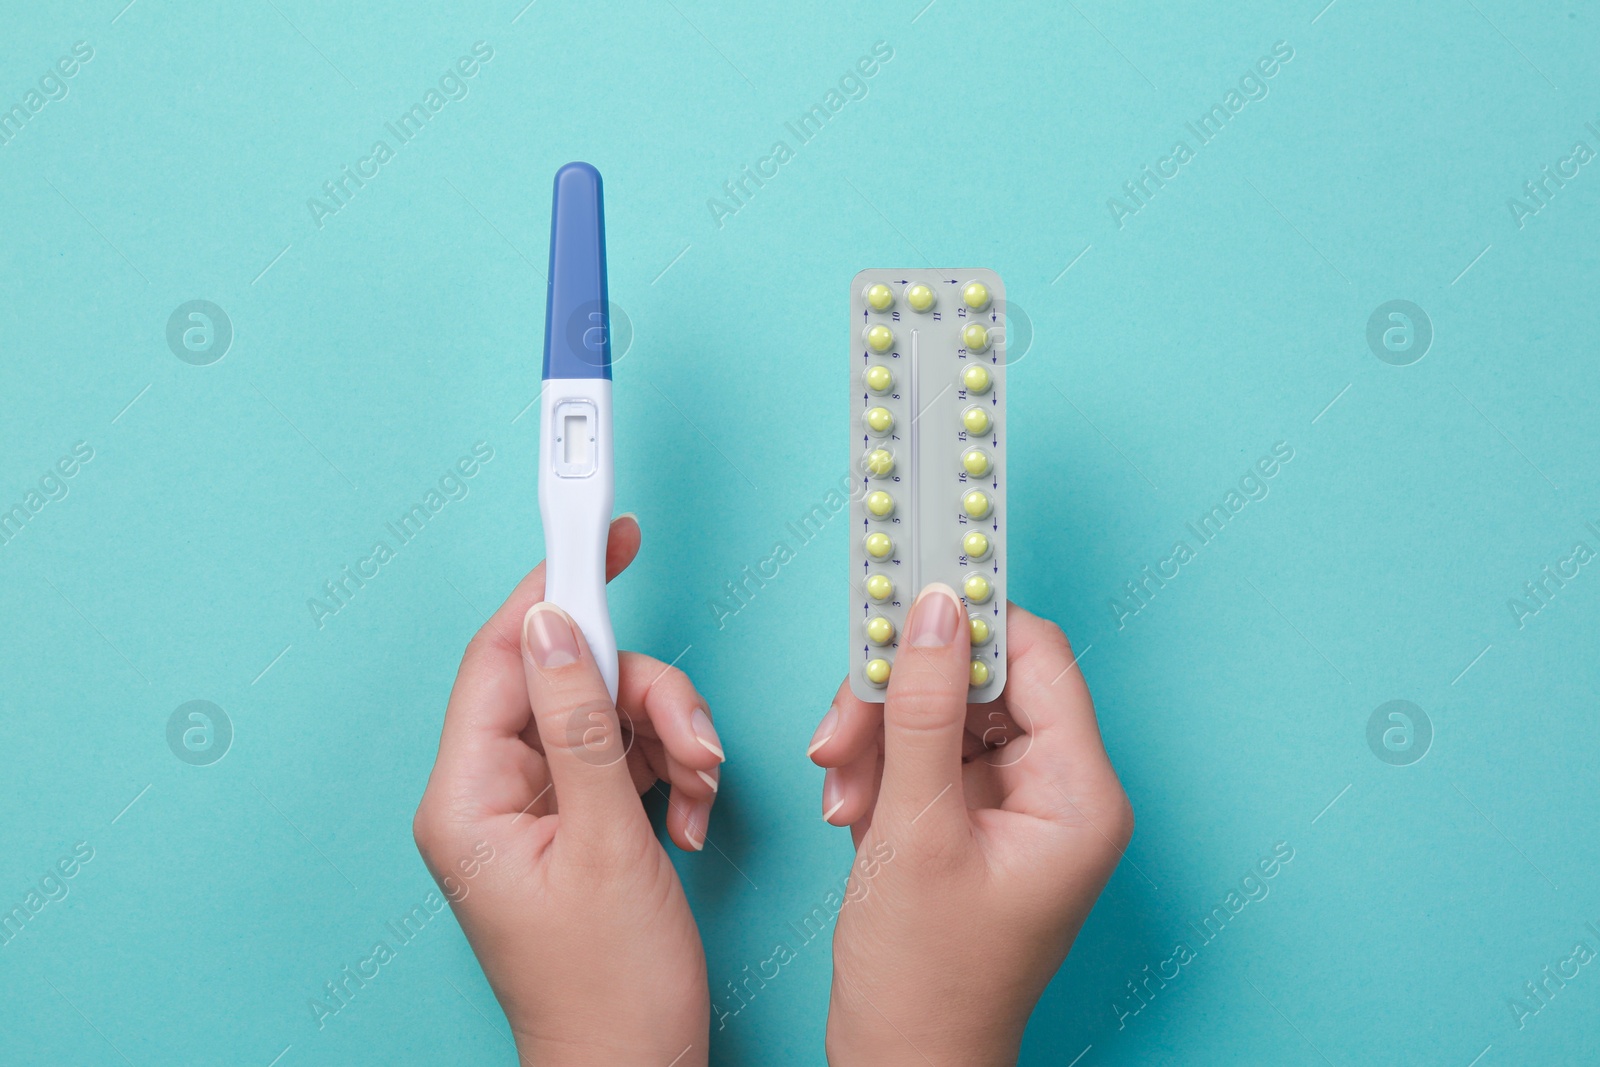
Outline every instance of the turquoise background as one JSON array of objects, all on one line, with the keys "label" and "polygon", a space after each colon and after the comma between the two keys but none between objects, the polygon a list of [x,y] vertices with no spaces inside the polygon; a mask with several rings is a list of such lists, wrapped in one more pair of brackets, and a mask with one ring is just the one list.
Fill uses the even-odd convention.
[{"label": "turquoise background", "polygon": [[[306,1002],[432,889],[409,836],[454,671],[469,635],[541,554],[535,487],[537,377],[551,174],[568,159],[592,160],[607,179],[611,292],[635,334],[617,369],[618,507],[642,516],[644,553],[612,593],[622,643],[682,664],[708,697],[730,755],[706,853],[676,858],[704,932],[716,998],[846,876],[850,842],[819,819],[820,774],[802,753],[844,670],[845,528],[832,525],[720,629],[711,603],[845,472],[849,386],[841,337],[849,279],[863,266],[989,265],[1032,327],[1012,337],[1012,588],[1072,636],[1140,824],[1130,849],[1028,1030],[1026,1064],[1567,1064],[1600,1058],[1600,970],[1584,967],[1520,1026],[1510,1000],[1583,941],[1600,951],[1600,841],[1590,832],[1600,758],[1594,727],[1600,578],[1584,567],[1520,625],[1508,602],[1582,543],[1600,550],[1596,276],[1600,164],[1588,163],[1520,226],[1507,201],[1600,128],[1596,6],[1480,0],[1020,4],[911,0],[882,4],[467,2],[380,10],[348,2],[145,0],[42,5],[9,0],[0,23],[0,106],[16,104],[80,40],[94,56],[0,151],[0,508],[18,504],[78,441],[94,455],[0,552],[1,906],[9,910],[80,841],[95,855],[0,953],[0,1063],[513,1063],[503,1020],[453,919],[441,916],[320,1032]],[[816,940],[714,1038],[717,1064],[820,1064],[830,956]],[[479,441],[495,451],[468,488],[320,630],[305,605]],[[320,228],[306,205],[479,40],[494,58]],[[1266,88],[1119,228],[1107,205],[1281,40],[1294,51]],[[1136,614],[1119,620],[1112,602],[1280,441],[1294,459]],[[168,750],[166,720],[190,699],[219,704],[235,730],[224,760],[193,767]],[[1395,298],[1420,304],[1435,332],[1425,359],[1394,367],[1368,348],[1368,316]],[[196,367],[168,349],[167,318],[193,298],[221,305],[235,333],[224,359]],[[1426,759],[1396,767],[1368,747],[1368,717],[1396,698],[1418,704],[1433,726]],[[808,144],[785,130],[878,42],[894,54]],[[1280,841],[1295,857],[1210,945],[1193,928]],[[794,157],[719,226],[707,201],[782,138]],[[1138,1012],[1128,987],[1183,939],[1197,956]]]}]

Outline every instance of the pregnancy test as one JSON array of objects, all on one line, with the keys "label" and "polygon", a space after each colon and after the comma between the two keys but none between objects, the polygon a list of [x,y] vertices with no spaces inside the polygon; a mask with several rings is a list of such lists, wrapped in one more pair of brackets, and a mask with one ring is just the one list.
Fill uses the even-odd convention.
[{"label": "pregnancy test", "polygon": [[562,608],[578,624],[615,702],[618,679],[618,654],[607,603],[605,561],[614,496],[611,361],[601,175],[592,165],[577,161],[563,166],[554,177],[546,322],[542,375],[539,498],[546,552],[546,600]]}]

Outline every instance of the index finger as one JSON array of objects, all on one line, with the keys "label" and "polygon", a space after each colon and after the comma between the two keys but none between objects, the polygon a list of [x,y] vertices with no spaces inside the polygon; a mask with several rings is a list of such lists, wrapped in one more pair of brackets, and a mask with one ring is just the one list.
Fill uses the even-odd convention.
[{"label": "index finger", "polygon": [[1068,640],[1058,626],[1008,602],[1007,628],[1009,635],[1008,678],[1004,699],[1008,712],[1029,737],[1029,750],[1013,765],[1024,783],[1043,778],[1047,783],[1039,799],[1050,809],[1057,809],[1061,798],[1048,783],[1071,792],[1091,792],[1109,785],[1120,787],[1102,740],[1092,699]]},{"label": "index finger", "polygon": [[[503,605],[492,614],[475,636],[473,643],[490,643],[509,653],[520,667],[521,627],[527,611],[544,598],[546,562],[542,561],[517,585]],[[606,555],[606,581],[611,581],[636,559],[643,538],[638,518],[630,513],[618,517],[610,523]]]}]

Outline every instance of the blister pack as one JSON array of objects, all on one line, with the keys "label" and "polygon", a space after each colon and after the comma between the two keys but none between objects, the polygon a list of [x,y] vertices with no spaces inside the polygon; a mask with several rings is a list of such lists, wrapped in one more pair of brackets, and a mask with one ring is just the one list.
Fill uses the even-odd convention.
[{"label": "blister pack", "polygon": [[855,276],[851,293],[851,450],[858,491],[851,494],[851,571],[850,678],[852,691],[862,700],[882,702],[911,603],[928,582],[945,582],[964,599],[971,634],[970,701],[991,701],[1002,692],[1006,676],[1005,415],[1005,294],[999,275],[985,269],[867,269]]}]

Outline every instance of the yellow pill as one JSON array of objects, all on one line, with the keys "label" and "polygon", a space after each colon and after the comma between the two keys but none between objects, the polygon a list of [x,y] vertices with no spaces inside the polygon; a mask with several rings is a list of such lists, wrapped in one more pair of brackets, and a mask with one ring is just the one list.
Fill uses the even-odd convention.
[{"label": "yellow pill", "polygon": [[975,281],[968,284],[963,288],[962,295],[963,300],[969,308],[976,310],[982,310],[987,307],[990,301],[990,293],[986,285]]},{"label": "yellow pill", "polygon": [[964,495],[962,503],[963,508],[967,515],[974,519],[982,519],[990,513],[991,503],[988,494],[980,490],[972,490]]},{"label": "yellow pill", "polygon": [[893,551],[894,547],[892,539],[886,534],[880,532],[876,532],[868,535],[865,539],[865,550],[871,556],[878,559],[887,558]]},{"label": "yellow pill", "polygon": [[[892,429],[894,422],[891,412],[886,408],[880,406],[869,409],[865,415],[865,421],[870,431],[876,435],[881,436],[886,435]],[[985,416],[985,426],[987,421]]]},{"label": "yellow pill", "polygon": [[911,286],[906,290],[906,301],[915,311],[925,312],[932,308],[935,302],[935,294],[930,287],[924,284],[919,283]]},{"label": "yellow pill", "polygon": [[981,352],[987,349],[989,345],[989,337],[987,328],[978,323],[970,323],[962,329],[962,337],[963,343],[968,350],[974,352]]},{"label": "yellow pill", "polygon": [[988,368],[979,363],[971,363],[962,372],[962,382],[967,391],[974,394],[984,394],[991,388],[992,379]]},{"label": "yellow pill", "polygon": [[970,663],[969,679],[971,687],[981,687],[985,685],[991,680],[992,674],[991,670],[987,663],[981,660],[974,660]]},{"label": "yellow pill", "polygon": [[986,645],[992,637],[992,631],[988,621],[980,616],[974,616],[969,619],[970,644],[974,647]]},{"label": "yellow pill", "polygon": [[879,518],[884,518],[890,515],[894,510],[894,501],[891,495],[887,492],[880,490],[867,494],[866,505],[871,514]]},{"label": "yellow pill", "polygon": [[889,350],[894,342],[894,336],[889,327],[880,324],[869,327],[865,334],[866,342],[872,350],[882,353]]},{"label": "yellow pill", "polygon": [[886,285],[880,283],[872,285],[867,289],[866,298],[871,307],[879,312],[887,310],[893,305],[893,294],[891,289]]},{"label": "yellow pill", "polygon": [[963,424],[969,433],[975,435],[982,435],[987,433],[992,423],[986,410],[978,406],[973,406],[964,411],[962,417]]},{"label": "yellow pill", "polygon": [[868,681],[875,685],[880,686],[886,685],[889,679],[891,671],[890,664],[886,660],[879,658],[868,662],[865,667],[865,674]]},{"label": "yellow pill", "polygon": [[972,531],[963,538],[962,545],[964,554],[971,560],[982,560],[988,556],[990,549],[989,538],[982,531]]},{"label": "yellow pill", "polygon": [[988,454],[982,450],[974,448],[969,450],[963,454],[962,463],[968,474],[974,477],[982,477],[988,474],[992,466]]},{"label": "yellow pill", "polygon": [[883,646],[888,644],[894,639],[895,629],[893,623],[886,618],[879,616],[869,620],[866,626],[866,634],[869,640],[876,645]]},{"label": "yellow pill", "polygon": [[893,582],[885,575],[877,574],[869,577],[865,584],[866,592],[871,599],[881,602],[887,600],[893,595],[894,589]]},{"label": "yellow pill", "polygon": [[892,454],[887,449],[874,449],[866,455],[865,466],[868,473],[874,477],[880,478],[888,476],[894,470],[894,462]]},{"label": "yellow pill", "polygon": [[987,578],[981,574],[972,573],[963,581],[963,592],[969,603],[984,603],[992,596],[992,588]]},{"label": "yellow pill", "polygon": [[[880,365],[868,366],[864,372],[864,381],[868,389],[873,392],[882,394],[888,392],[893,384],[893,374],[888,367]],[[980,392],[984,390],[976,390]]]}]

